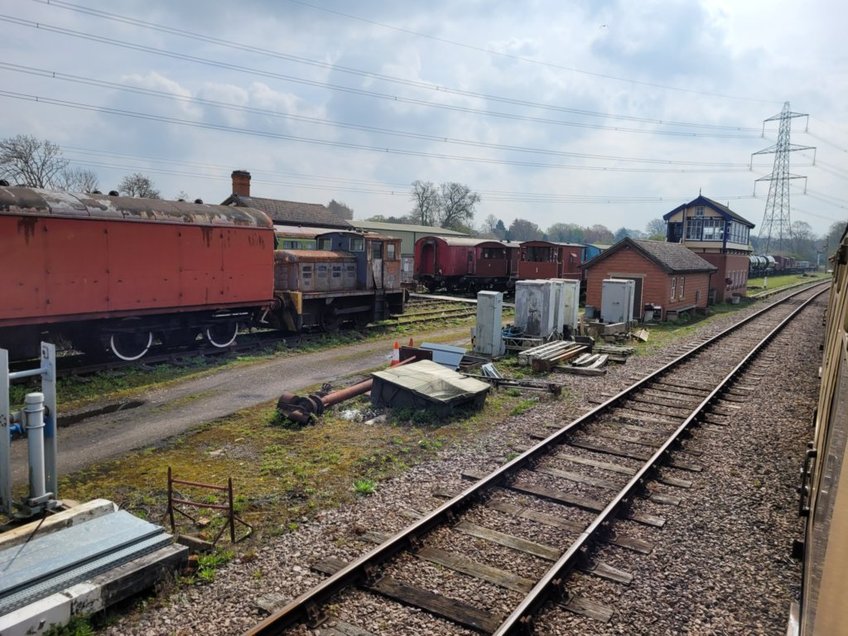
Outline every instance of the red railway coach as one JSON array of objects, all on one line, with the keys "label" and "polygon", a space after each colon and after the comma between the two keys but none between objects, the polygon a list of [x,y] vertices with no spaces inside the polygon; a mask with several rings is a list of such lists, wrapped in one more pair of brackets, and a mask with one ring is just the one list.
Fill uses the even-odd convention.
[{"label": "red railway coach", "polygon": [[474,291],[482,289],[510,289],[514,281],[514,265],[517,261],[517,245],[513,246],[496,240],[445,236],[425,236],[415,242],[415,279],[431,291],[444,287],[451,291]]},{"label": "red railway coach", "polygon": [[518,280],[535,279],[564,278],[580,280],[582,276],[581,265],[584,247],[583,245],[567,243],[559,243],[539,240],[521,242],[519,248],[520,254],[517,268]]},{"label": "red railway coach", "polygon": [[240,322],[248,320],[257,309],[273,299],[274,231],[270,219],[262,212],[246,208],[98,195],[71,194],[16,187],[0,187],[0,347],[11,350],[13,359],[30,354],[41,339],[62,337],[84,352],[107,350],[128,361],[142,357],[156,338],[171,344],[192,343],[200,332],[213,346],[226,347],[234,340]]}]

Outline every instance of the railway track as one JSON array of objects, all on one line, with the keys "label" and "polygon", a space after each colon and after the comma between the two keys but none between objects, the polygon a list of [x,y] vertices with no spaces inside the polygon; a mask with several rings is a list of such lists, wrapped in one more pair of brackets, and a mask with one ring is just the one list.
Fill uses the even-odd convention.
[{"label": "railway track", "polygon": [[[406,604],[456,625],[459,631],[505,634],[528,631],[540,610],[550,601],[595,620],[608,620],[614,608],[588,594],[575,594],[577,575],[615,584],[626,584],[634,577],[623,562],[604,560],[604,550],[612,544],[625,553],[649,553],[653,545],[640,536],[639,527],[660,529],[709,459],[687,443],[688,431],[699,424],[721,427],[733,419],[736,403],[749,397],[753,388],[734,381],[749,368],[767,343],[824,289],[805,289],[771,305],[716,336],[707,339],[565,426],[555,425],[550,434],[490,474],[464,473],[474,484],[393,536],[363,535],[377,546],[350,564],[328,559],[312,566],[330,576],[254,627],[248,634],[278,634],[297,624],[318,624],[336,595],[353,588]],[[498,591],[478,596],[498,600],[482,607],[455,577],[472,577],[478,584]],[[370,603],[369,624],[380,624]],[[414,572],[428,563],[424,580]]]},{"label": "railway track", "polygon": [[[142,360],[128,362],[106,355],[96,359],[84,354],[70,353],[59,356],[57,373],[60,377],[90,374],[103,371],[110,371],[137,365],[176,364],[189,357],[212,357],[254,352],[264,347],[282,342],[291,348],[296,348],[308,343],[315,342],[326,336],[325,332],[286,334],[277,331],[267,330],[240,334],[237,342],[221,349],[199,340],[194,347],[189,348],[184,346],[170,348],[160,344],[154,345]],[[409,312],[395,316],[390,320],[369,324],[365,331],[377,331],[399,326],[440,322],[445,320],[469,318],[476,315],[476,306],[448,299],[433,301],[411,301]],[[31,360],[12,364],[12,371],[31,366]]]}]

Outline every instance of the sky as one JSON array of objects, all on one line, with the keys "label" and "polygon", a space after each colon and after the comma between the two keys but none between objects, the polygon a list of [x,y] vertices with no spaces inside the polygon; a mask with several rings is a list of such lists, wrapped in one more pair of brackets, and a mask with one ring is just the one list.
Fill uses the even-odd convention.
[{"label": "sky", "polygon": [[73,167],[94,170],[103,192],[116,188],[123,176],[140,172],[150,177],[164,198],[186,197],[217,204],[230,195],[232,170],[250,171],[254,196],[327,204],[332,198],[353,208],[355,218],[406,215],[412,208],[412,182],[463,183],[480,195],[474,224],[493,214],[508,226],[515,217],[530,220],[545,229],[558,222],[644,230],[648,222],[703,193],[760,226],[764,217],[770,181],[775,154],[751,154],[776,144],[779,121],[763,122],[785,108],[810,116],[791,118],[790,143],[815,149],[790,152],[791,185],[791,221],[805,221],[818,236],[848,217],[848,5],[841,0],[799,2],[748,0],[581,0],[465,1],[217,0],[0,0],[0,139],[25,133],[58,144]]}]

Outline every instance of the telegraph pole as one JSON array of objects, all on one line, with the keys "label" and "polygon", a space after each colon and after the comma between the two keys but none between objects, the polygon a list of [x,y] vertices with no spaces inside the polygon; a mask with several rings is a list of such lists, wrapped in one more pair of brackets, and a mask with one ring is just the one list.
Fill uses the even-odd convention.
[{"label": "telegraph pole", "polygon": [[808,114],[791,112],[788,100],[780,113],[764,120],[763,125],[763,137],[766,123],[772,121],[779,121],[777,144],[751,154],[751,165],[754,155],[767,154],[775,154],[773,169],[771,174],[755,180],[754,192],[756,196],[756,183],[760,181],[769,181],[769,188],[763,221],[759,233],[761,252],[767,255],[773,240],[776,244],[776,252],[782,254],[785,250],[784,239],[791,239],[790,198],[790,191],[789,187],[791,179],[804,179],[806,192],[806,177],[789,173],[789,153],[793,151],[813,150],[813,164],[815,164],[815,147],[790,144],[791,119],[798,117],[806,117],[808,126]]}]

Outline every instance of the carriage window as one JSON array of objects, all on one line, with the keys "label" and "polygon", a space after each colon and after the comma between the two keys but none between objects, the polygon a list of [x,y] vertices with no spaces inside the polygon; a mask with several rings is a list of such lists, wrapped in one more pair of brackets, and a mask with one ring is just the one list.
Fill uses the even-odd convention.
[{"label": "carriage window", "polygon": [[321,238],[317,240],[318,250],[322,250],[331,251],[332,249],[332,238]]},{"label": "carriage window", "polygon": [[393,243],[388,243],[386,246],[386,260],[396,260],[396,245]]},{"label": "carriage window", "polygon": [[501,248],[483,248],[481,255],[481,259],[501,259],[505,258],[505,249]]},{"label": "carriage window", "polygon": [[302,264],[302,275],[304,279],[308,279],[312,277],[312,265],[308,265],[304,264],[303,266]]},{"label": "carriage window", "polygon": [[364,251],[364,239],[360,237],[350,238],[350,252],[360,252]]},{"label": "carriage window", "polygon": [[372,259],[382,259],[382,241],[372,241],[371,247]]},{"label": "carriage window", "polygon": [[332,278],[341,278],[342,272],[342,266],[340,265],[333,265],[332,268]]}]

